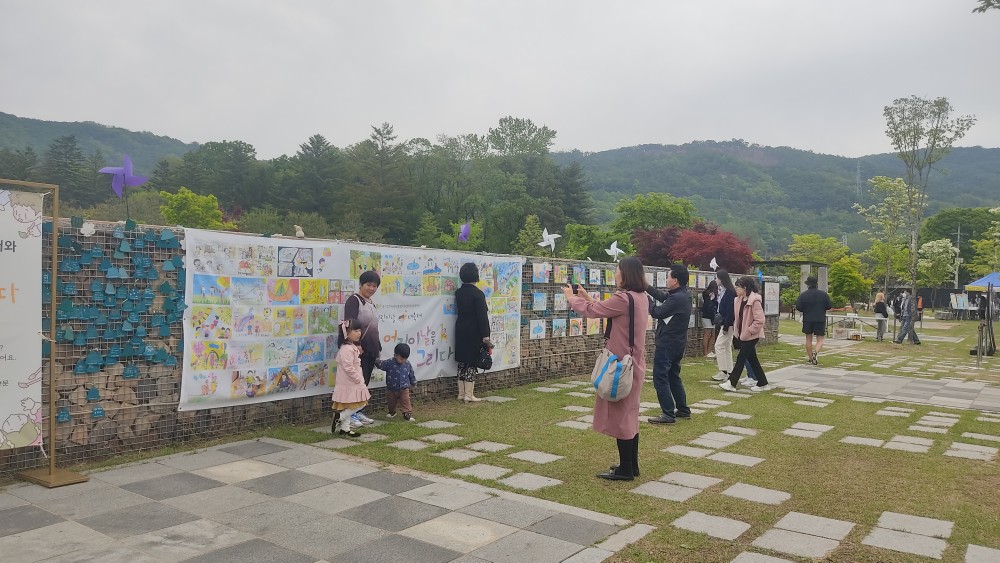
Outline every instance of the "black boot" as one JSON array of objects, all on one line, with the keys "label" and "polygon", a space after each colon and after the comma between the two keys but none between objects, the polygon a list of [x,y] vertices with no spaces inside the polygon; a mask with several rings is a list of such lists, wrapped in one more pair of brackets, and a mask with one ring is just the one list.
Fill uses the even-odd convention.
[{"label": "black boot", "polygon": [[[638,451],[639,435],[637,433],[632,440],[628,441],[633,445],[631,446],[632,452],[632,464],[633,472],[632,470],[633,477],[640,477],[640,472],[638,462]],[[610,467],[611,471],[617,471],[619,467],[617,464]]]},{"label": "black boot", "polygon": [[[633,459],[633,440],[628,440],[616,439],[620,460],[619,466],[608,472],[598,474],[598,477],[610,480],[634,480],[633,469],[634,464]],[[628,468],[627,470],[622,468]]]}]

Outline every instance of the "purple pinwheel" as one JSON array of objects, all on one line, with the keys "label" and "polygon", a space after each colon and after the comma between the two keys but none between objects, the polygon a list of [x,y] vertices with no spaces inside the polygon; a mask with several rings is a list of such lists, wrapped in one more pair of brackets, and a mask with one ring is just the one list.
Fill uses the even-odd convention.
[{"label": "purple pinwheel", "polygon": [[109,174],[113,174],[112,185],[112,189],[119,198],[123,198],[125,187],[136,187],[146,182],[148,178],[140,176],[134,176],[132,161],[128,155],[124,155],[123,167],[104,167],[99,170],[100,173]]},{"label": "purple pinwheel", "polygon": [[460,227],[460,230],[458,236],[458,242],[467,242],[470,234],[471,228],[471,223],[468,221]]}]

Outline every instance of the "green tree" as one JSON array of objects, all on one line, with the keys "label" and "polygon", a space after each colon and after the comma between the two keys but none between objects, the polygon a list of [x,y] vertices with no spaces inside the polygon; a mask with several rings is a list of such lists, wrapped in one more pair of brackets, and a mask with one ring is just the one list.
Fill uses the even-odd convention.
[{"label": "green tree", "polygon": [[904,164],[905,170],[907,222],[910,238],[910,278],[913,294],[917,292],[918,272],[918,237],[922,224],[927,201],[927,192],[931,172],[936,164],[950,152],[955,142],[961,139],[977,120],[974,116],[952,117],[953,108],[947,98],[941,97],[931,100],[911,96],[894,100],[893,104],[884,108],[884,114],[887,124],[886,133],[897,156]]},{"label": "green tree", "polygon": [[474,221],[470,226],[470,232],[467,241],[463,242],[458,242],[458,236],[462,225],[458,223],[450,223],[450,230],[440,234],[438,244],[439,248],[468,251],[481,251],[484,243],[484,230],[482,224]]},{"label": "green tree", "polygon": [[501,156],[510,156],[528,154],[547,154],[557,133],[544,126],[540,128],[529,119],[517,118],[508,116],[500,119],[497,128],[490,128],[486,138],[491,148]]},{"label": "green tree", "polygon": [[996,218],[980,239],[973,240],[972,244],[974,251],[974,256],[969,265],[970,272],[976,276],[983,276],[1000,270],[1000,207],[990,209],[991,216]]},{"label": "green tree", "polygon": [[987,235],[995,218],[988,207],[956,207],[944,209],[927,218],[920,232],[920,243],[945,238],[956,242],[960,252],[961,262],[959,268],[959,276],[960,282],[969,280],[970,272],[967,264],[973,261],[975,254],[975,249],[970,241],[982,238]]},{"label": "green tree", "polygon": [[325,218],[317,212],[294,211],[289,211],[284,218],[284,234],[295,234],[294,226],[297,225],[303,229],[306,237],[315,238],[328,238],[331,234],[331,229]]},{"label": "green tree", "polygon": [[617,215],[611,224],[611,230],[624,241],[629,240],[636,230],[653,230],[671,226],[690,228],[695,218],[695,207],[690,201],[672,196],[665,193],[651,193],[645,194],[638,194],[630,198],[620,200],[613,209]]},{"label": "green tree", "polygon": [[792,235],[793,242],[789,246],[785,258],[789,260],[808,261],[832,265],[849,254],[849,249],[834,237],[822,237],[816,234],[808,234],[806,235]]},{"label": "green tree", "polygon": [[851,304],[852,308],[856,310],[855,301],[866,299],[870,294],[873,282],[862,275],[862,263],[857,256],[851,255],[842,257],[829,266],[829,286],[832,300],[834,296],[847,299]]},{"label": "green tree", "polygon": [[413,243],[416,246],[427,246],[433,248],[439,248],[442,237],[442,232],[432,212],[427,211],[422,214],[419,226],[414,236]]},{"label": "green tree", "polygon": [[[562,245],[559,255],[568,258],[581,260],[588,259],[599,261],[609,261],[610,258],[605,251],[615,239],[615,235],[609,230],[600,226],[571,223],[566,225],[564,236],[559,241]],[[619,247],[628,253],[632,253],[631,243],[619,240]]]},{"label": "green tree", "polygon": [[223,221],[223,217],[216,196],[210,195],[201,196],[182,186],[177,193],[160,192],[160,196],[164,202],[160,209],[167,223],[192,228],[223,230],[235,229],[235,225]]},{"label": "green tree", "polygon": [[955,273],[958,251],[948,239],[940,239],[924,243],[919,249],[918,268],[920,277],[919,281],[929,287],[933,288],[934,294],[931,301],[935,300],[937,289],[953,278]]},{"label": "green tree", "polygon": [[96,198],[91,194],[85,191],[81,181],[81,173],[84,168],[85,159],[74,135],[57,137],[49,146],[44,156],[42,174],[44,182],[60,185],[60,200],[71,205],[89,205],[104,198]]},{"label": "green tree", "polygon": [[511,252],[515,254],[526,256],[547,256],[551,253],[548,247],[542,247],[537,244],[542,241],[542,227],[537,215],[528,215],[525,219],[524,224],[517,236],[511,247]]},{"label": "green tree", "polygon": [[39,162],[38,156],[30,146],[24,148],[26,149],[11,150],[4,148],[0,148],[0,177],[9,179],[25,181],[36,181],[38,172]]},{"label": "green tree", "polygon": [[[160,211],[162,203],[159,193],[142,187],[130,192],[128,206],[128,216],[139,224],[164,225],[168,223]],[[64,216],[78,216],[87,219],[114,222],[123,220],[126,216],[126,207],[124,199],[113,197],[89,207],[79,208],[71,205],[60,208],[60,213]]]},{"label": "green tree", "polygon": [[335,204],[344,198],[344,164],[338,149],[329,143],[322,135],[317,134],[310,137],[306,143],[301,144],[291,163],[295,174],[295,189],[290,198],[289,204],[294,209],[302,211],[316,211],[325,216],[330,216],[334,211]]},{"label": "green tree", "polygon": [[868,228],[862,232],[870,237],[873,245],[871,255],[877,255],[879,259],[884,260],[884,275],[883,292],[888,292],[889,278],[893,270],[891,265],[895,254],[892,250],[906,243],[905,233],[906,207],[907,200],[905,182],[899,178],[894,179],[883,176],[878,176],[869,180],[871,198],[876,202],[868,208],[854,203],[854,209],[868,222]]},{"label": "green tree", "polygon": [[1000,0],[977,0],[979,5],[973,9],[973,13],[984,13],[989,10],[994,9],[1000,9]]}]

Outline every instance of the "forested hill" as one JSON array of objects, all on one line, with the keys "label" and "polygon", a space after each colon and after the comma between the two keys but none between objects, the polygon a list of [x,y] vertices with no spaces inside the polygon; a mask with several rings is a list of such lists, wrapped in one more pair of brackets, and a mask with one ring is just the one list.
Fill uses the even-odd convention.
[{"label": "forested hill", "polygon": [[152,170],[161,159],[170,156],[180,156],[199,147],[197,143],[184,143],[179,140],[146,132],[136,132],[91,122],[58,122],[19,117],[11,114],[0,112],[0,148],[19,150],[30,148],[39,156],[44,154],[52,142],[58,138],[70,135],[75,136],[78,146],[86,157],[99,150],[108,161],[115,161],[123,154],[128,154],[138,170]]},{"label": "forested hill", "polygon": [[[758,249],[769,254],[783,251],[792,234],[819,233],[828,236],[848,235],[848,242],[864,227],[852,206],[857,200],[858,163],[863,190],[867,179],[878,175],[903,176],[903,164],[892,154],[869,155],[859,159],[819,154],[787,147],[764,147],[735,140],[724,142],[706,141],[677,145],[643,145],[593,153],[569,152],[552,154],[560,166],[576,161],[582,165],[602,220],[607,219],[613,206],[621,197],[648,192],[664,192],[691,199],[702,216],[741,236],[750,237]],[[972,148],[955,148],[940,164],[941,171],[931,178],[929,215],[942,207],[1000,206],[1000,149]]]}]

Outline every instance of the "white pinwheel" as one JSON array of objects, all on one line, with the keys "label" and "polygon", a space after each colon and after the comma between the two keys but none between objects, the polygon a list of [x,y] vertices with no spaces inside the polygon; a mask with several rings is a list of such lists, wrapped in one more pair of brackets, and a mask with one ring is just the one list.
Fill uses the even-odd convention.
[{"label": "white pinwheel", "polygon": [[608,255],[612,257],[613,261],[618,261],[618,256],[626,253],[618,247],[618,241],[616,240],[611,244],[610,248],[604,250]]},{"label": "white pinwheel", "polygon": [[542,241],[538,243],[539,246],[544,247],[548,246],[553,253],[556,239],[561,237],[561,234],[551,233],[553,234],[548,233],[547,229],[543,229],[542,237]]}]

